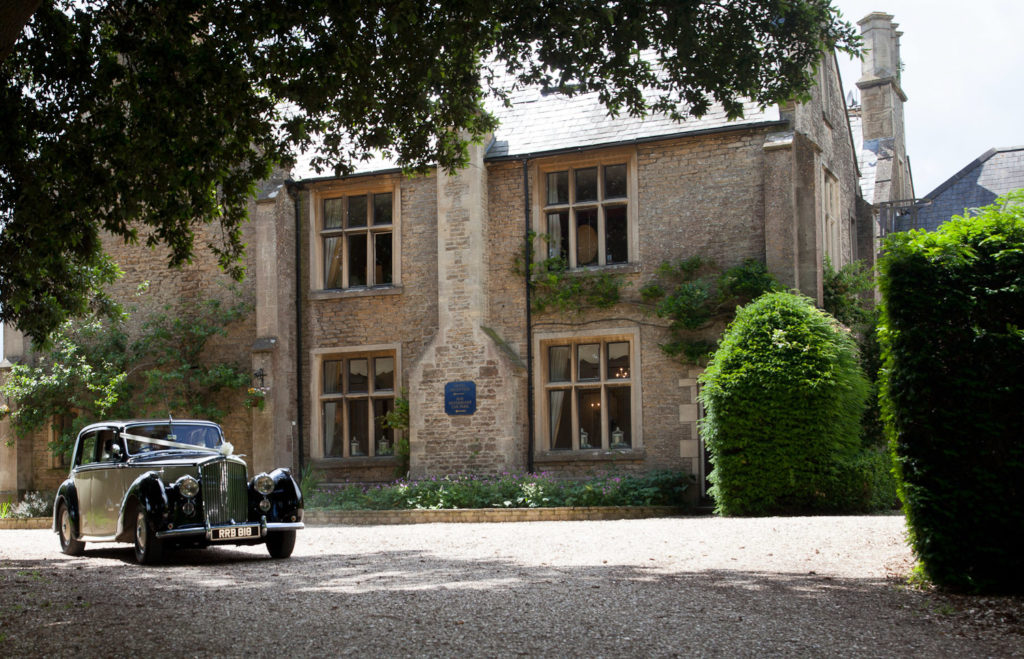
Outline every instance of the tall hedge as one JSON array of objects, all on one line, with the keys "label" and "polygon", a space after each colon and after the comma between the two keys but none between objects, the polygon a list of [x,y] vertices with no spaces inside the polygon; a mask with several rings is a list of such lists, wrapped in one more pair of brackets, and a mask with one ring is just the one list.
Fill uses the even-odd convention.
[{"label": "tall hedge", "polygon": [[767,293],[737,312],[702,378],[701,399],[706,410],[701,429],[713,465],[711,494],[721,515],[758,515],[862,508],[873,495],[869,486],[878,462],[861,454],[859,432],[868,384],[859,369],[855,342],[839,324],[805,298],[789,293]]},{"label": "tall hedge", "polygon": [[972,217],[956,217],[931,234],[919,231],[892,235],[885,242],[879,283],[883,298],[880,337],[883,353],[882,412],[897,468],[901,498],[907,516],[911,543],[926,576],[942,586],[983,591],[1024,591],[1024,309],[1024,189],[999,200]]}]

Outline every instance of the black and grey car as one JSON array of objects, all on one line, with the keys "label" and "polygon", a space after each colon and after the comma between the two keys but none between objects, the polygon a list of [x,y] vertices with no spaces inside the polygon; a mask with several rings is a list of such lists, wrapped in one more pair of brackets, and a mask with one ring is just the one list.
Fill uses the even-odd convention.
[{"label": "black and grey car", "polygon": [[303,503],[300,489],[287,469],[277,469],[248,478],[246,462],[234,453],[218,424],[206,421],[168,419],[98,422],[83,429],[76,439],[69,478],[59,487],[54,506],[54,531],[58,533],[63,553],[81,555],[87,542],[134,542],[136,560],[141,563],[159,562],[165,550],[172,547],[204,547],[215,544],[265,544],[272,558],[287,558],[293,551],[297,530],[302,529]]}]

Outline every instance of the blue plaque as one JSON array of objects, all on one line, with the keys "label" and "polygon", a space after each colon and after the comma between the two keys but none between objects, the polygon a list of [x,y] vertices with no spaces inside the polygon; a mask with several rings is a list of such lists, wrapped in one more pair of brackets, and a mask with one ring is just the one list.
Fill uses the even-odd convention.
[{"label": "blue plaque", "polygon": [[472,415],[476,409],[476,386],[474,381],[456,381],[446,383],[444,392],[445,400],[445,412],[449,415]]}]

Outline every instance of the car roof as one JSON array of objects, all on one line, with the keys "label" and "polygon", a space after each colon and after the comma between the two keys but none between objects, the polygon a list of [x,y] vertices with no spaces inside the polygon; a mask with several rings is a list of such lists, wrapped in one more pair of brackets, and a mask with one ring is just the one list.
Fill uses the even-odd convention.
[{"label": "car roof", "polygon": [[113,428],[123,428],[129,426],[149,424],[177,424],[206,425],[220,428],[219,424],[208,420],[188,419],[169,419],[165,418],[155,419],[143,419],[119,420],[111,420],[96,422],[88,425],[80,432],[84,432],[97,429]]}]

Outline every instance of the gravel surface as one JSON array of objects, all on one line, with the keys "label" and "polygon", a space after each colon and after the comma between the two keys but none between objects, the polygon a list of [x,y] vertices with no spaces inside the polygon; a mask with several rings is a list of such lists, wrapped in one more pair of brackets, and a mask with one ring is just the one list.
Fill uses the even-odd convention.
[{"label": "gravel surface", "polygon": [[290,560],[272,561],[262,547],[228,547],[174,552],[161,567],[136,566],[129,545],[88,545],[85,557],[72,558],[59,554],[57,536],[45,530],[0,531],[0,656],[348,656],[575,656],[598,657],[723,656],[1024,656],[1024,599],[956,597],[903,586],[911,565],[902,516],[736,519],[708,517],[611,521],[306,528]]}]

